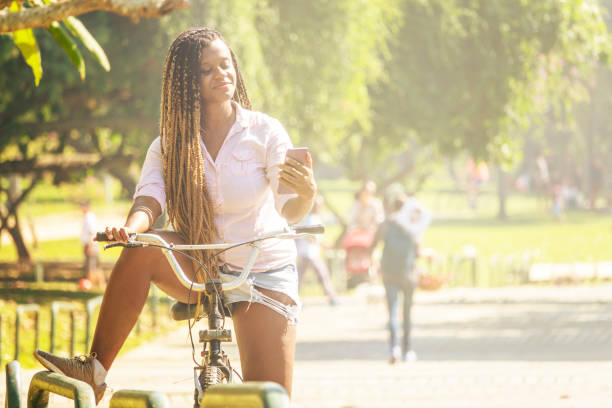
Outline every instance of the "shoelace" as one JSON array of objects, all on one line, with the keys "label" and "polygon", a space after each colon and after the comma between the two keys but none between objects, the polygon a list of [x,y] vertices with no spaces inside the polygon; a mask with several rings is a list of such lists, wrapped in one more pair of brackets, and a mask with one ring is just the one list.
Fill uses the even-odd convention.
[{"label": "shoelace", "polygon": [[72,358],[72,359],[81,363],[87,363],[91,361],[93,361],[93,359],[97,358],[97,353],[95,352],[93,352],[88,355],[78,355]]}]

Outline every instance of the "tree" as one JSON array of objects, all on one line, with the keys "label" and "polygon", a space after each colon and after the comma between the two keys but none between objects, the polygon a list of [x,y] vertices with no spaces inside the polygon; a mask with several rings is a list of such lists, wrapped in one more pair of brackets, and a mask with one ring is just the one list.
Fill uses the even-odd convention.
[{"label": "tree", "polygon": [[320,160],[334,163],[344,148],[346,140],[353,133],[352,126],[367,129],[370,125],[370,96],[367,87],[383,75],[384,62],[388,57],[387,43],[400,25],[400,0],[376,0],[364,2],[315,0],[306,2],[289,2],[282,0],[267,0],[248,2],[237,0],[195,0],[188,13],[178,12],[169,17],[165,24],[174,25],[177,32],[186,27],[203,24],[217,28],[229,42],[236,52],[256,109],[265,111],[282,121],[295,143],[307,144]]},{"label": "tree", "polygon": [[[149,143],[157,134],[157,127],[161,71],[167,45],[171,39],[160,27],[159,20],[146,20],[136,25],[128,19],[107,13],[89,13],[84,19],[103,45],[112,43],[114,47],[108,47],[110,60],[125,62],[116,65],[110,73],[93,65],[86,82],[81,81],[77,73],[66,64],[61,50],[52,46],[54,39],[43,30],[38,33],[38,40],[42,46],[47,74],[38,87],[32,87],[16,50],[8,39],[0,37],[0,69],[5,75],[0,76],[0,134],[0,194],[2,201],[0,216],[3,228],[14,228],[12,234],[20,260],[27,262],[30,256],[26,246],[20,243],[18,208],[26,196],[45,174],[49,174],[55,183],[78,182],[89,172],[107,172],[124,181],[127,195],[132,195],[135,184],[134,167],[141,163],[142,155]],[[9,177],[14,174],[21,174],[23,197],[17,194],[13,198],[8,195]],[[136,46],[145,43],[151,45],[147,47]]]},{"label": "tree", "polygon": [[403,5],[403,25],[391,48],[392,59],[388,67],[388,77],[385,83],[372,88],[374,127],[372,132],[364,136],[363,145],[371,147],[374,155],[406,143],[412,136],[447,157],[465,151],[477,158],[487,159],[502,167],[514,163],[519,156],[521,144],[520,135],[534,119],[553,106],[570,104],[579,99],[582,78],[591,74],[593,65],[608,48],[608,34],[596,1],[540,1],[536,2],[507,0],[432,0],[428,1],[404,0]]},{"label": "tree", "polygon": [[28,0],[24,1],[0,0],[0,33],[10,33],[15,44],[21,52],[26,64],[30,66],[37,86],[43,73],[39,48],[32,28],[43,27],[49,32],[69,57],[72,64],[78,69],[81,79],[85,79],[85,66],[83,57],[75,40],[77,37],[106,71],[110,70],[110,65],[104,51],[82,23],[74,16],[97,10],[103,10],[132,18],[135,22],[144,17],[160,17],[174,10],[187,7],[188,0],[107,0],[103,1],[93,0],[70,0],[59,2],[52,0]]}]

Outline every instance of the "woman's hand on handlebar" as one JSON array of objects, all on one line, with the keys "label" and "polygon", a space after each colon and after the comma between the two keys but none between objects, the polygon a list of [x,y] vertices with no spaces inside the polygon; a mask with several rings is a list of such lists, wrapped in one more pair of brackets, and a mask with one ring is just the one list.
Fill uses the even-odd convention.
[{"label": "woman's hand on handlebar", "polygon": [[105,233],[109,241],[122,242],[127,242],[130,234],[135,233],[131,228],[124,226],[119,227],[115,226],[107,226],[105,229]]}]

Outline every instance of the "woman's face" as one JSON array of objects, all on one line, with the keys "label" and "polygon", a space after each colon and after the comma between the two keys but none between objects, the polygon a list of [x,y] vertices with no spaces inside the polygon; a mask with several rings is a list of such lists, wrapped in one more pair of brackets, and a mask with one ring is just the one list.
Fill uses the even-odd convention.
[{"label": "woman's face", "polygon": [[236,83],[236,73],[232,61],[230,50],[221,39],[217,39],[208,44],[210,45],[202,50],[201,61],[201,81],[200,85],[201,95],[205,103],[218,103],[230,100],[234,95]]}]

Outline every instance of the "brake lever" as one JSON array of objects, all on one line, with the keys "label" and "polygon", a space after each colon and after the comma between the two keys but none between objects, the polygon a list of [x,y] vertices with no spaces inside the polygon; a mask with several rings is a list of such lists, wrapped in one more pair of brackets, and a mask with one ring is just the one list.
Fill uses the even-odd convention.
[{"label": "brake lever", "polygon": [[119,247],[132,248],[144,247],[146,243],[138,242],[114,242],[116,243],[106,244],[104,247],[105,250],[111,248],[121,246]]},{"label": "brake lever", "polygon": [[278,239],[288,239],[307,238],[312,240],[316,240],[316,236],[314,234],[303,232],[305,233],[301,233],[289,232],[290,233],[285,233],[277,236]]}]

